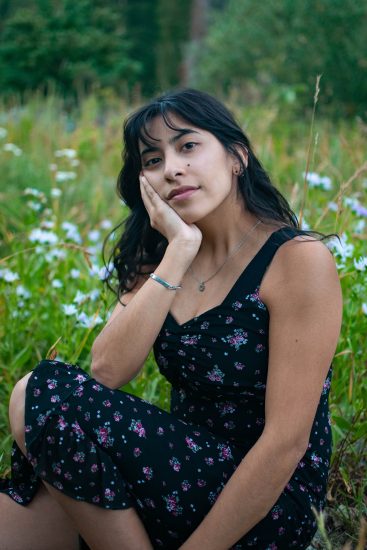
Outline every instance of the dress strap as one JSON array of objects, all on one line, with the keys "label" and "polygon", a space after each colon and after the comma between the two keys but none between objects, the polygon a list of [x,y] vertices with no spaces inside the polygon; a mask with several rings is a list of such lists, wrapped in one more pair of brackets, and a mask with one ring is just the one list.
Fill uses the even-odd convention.
[{"label": "dress strap", "polygon": [[289,240],[302,233],[302,230],[290,227],[284,227],[273,232],[263,246],[256,255],[249,266],[248,280],[249,280],[252,286],[260,285],[264,275],[272,260],[276,252],[280,246]]}]

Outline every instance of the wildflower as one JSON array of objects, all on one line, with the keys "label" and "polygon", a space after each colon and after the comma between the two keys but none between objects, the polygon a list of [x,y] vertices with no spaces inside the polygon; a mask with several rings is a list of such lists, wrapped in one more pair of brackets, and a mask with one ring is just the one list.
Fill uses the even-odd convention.
[{"label": "wildflower", "polygon": [[75,159],[70,160],[70,165],[73,167],[79,166],[80,162],[79,160],[75,158]]},{"label": "wildflower", "polygon": [[6,282],[13,282],[17,280],[19,280],[19,275],[16,273],[7,268],[0,270],[0,279],[2,278]]},{"label": "wildflower", "polygon": [[29,240],[32,242],[45,243],[50,244],[54,244],[58,242],[58,238],[56,234],[50,231],[46,231],[38,228],[33,230],[32,230],[29,236]]},{"label": "wildflower", "polygon": [[335,254],[341,258],[344,263],[346,258],[351,257],[353,254],[354,249],[354,245],[350,243],[347,243],[347,236],[344,232],[340,239],[340,241],[336,238],[331,239],[327,244],[327,247],[331,250],[335,252]]},{"label": "wildflower", "polygon": [[12,143],[6,143],[5,145],[4,143],[3,150],[5,151],[13,153],[14,156],[19,156],[22,154],[22,150],[19,147]]},{"label": "wildflower", "polygon": [[18,285],[16,289],[16,295],[25,299],[27,299],[31,297],[31,293],[22,285]]},{"label": "wildflower", "polygon": [[24,195],[29,195],[40,199],[44,198],[44,193],[41,191],[35,188],[27,187],[23,192]]},{"label": "wildflower", "polygon": [[51,220],[45,220],[41,222],[41,228],[44,229],[50,229],[54,228],[55,222]]},{"label": "wildflower", "polygon": [[64,148],[66,149],[61,149],[54,152],[55,156],[60,158],[61,157],[66,157],[70,159],[72,159],[76,157],[76,152],[74,149],[68,148]]},{"label": "wildflower", "polygon": [[42,204],[34,201],[29,201],[28,200],[27,205],[31,210],[36,211],[40,211],[42,208]]},{"label": "wildflower", "polygon": [[360,221],[359,219],[354,228],[355,233],[359,234],[363,233],[365,228],[366,224],[365,220],[361,219]]},{"label": "wildflower", "polygon": [[58,279],[54,279],[51,284],[53,288],[61,288],[63,287],[63,283]]},{"label": "wildflower", "polygon": [[82,312],[81,313],[77,315],[77,319],[81,326],[85,328],[93,328],[94,326],[103,322],[103,319],[99,316],[94,316],[96,315],[88,316],[86,313]]},{"label": "wildflower", "polygon": [[329,210],[332,211],[337,212],[338,210],[338,204],[336,202],[330,201],[327,206],[328,206]]},{"label": "wildflower", "polygon": [[367,217],[367,208],[360,204],[358,204],[354,206],[354,211],[357,215],[365,217]]},{"label": "wildflower", "polygon": [[70,275],[72,279],[76,279],[80,277],[80,271],[76,269],[71,269],[70,274]]},{"label": "wildflower", "polygon": [[72,180],[76,179],[76,173],[72,171],[57,171],[55,175],[55,178],[58,183]]},{"label": "wildflower", "polygon": [[51,191],[51,197],[53,198],[57,198],[61,196],[62,192],[62,190],[58,188],[52,188]]},{"label": "wildflower", "polygon": [[366,255],[365,257],[360,256],[359,260],[354,259],[354,264],[355,268],[359,271],[363,271],[366,269],[367,265],[367,259]]},{"label": "wildflower", "polygon": [[65,315],[67,316],[71,316],[77,313],[77,309],[75,305],[71,304],[62,304],[62,307]]},{"label": "wildflower", "polygon": [[44,257],[45,259],[48,263],[52,263],[55,259],[57,259],[61,260],[66,258],[66,254],[65,250],[55,249],[53,250],[48,251],[50,252],[45,253]]},{"label": "wildflower", "polygon": [[56,171],[58,167],[57,165],[58,164],[53,163],[49,164],[49,169],[52,171]]},{"label": "wildflower", "polygon": [[0,139],[4,139],[7,135],[7,133],[8,133],[6,129],[2,127],[0,127]]},{"label": "wildflower", "polygon": [[90,291],[88,295],[91,301],[95,301],[100,295],[100,291],[97,289],[93,289],[95,290]]},{"label": "wildflower", "polygon": [[110,220],[106,219],[100,222],[100,226],[102,230],[103,229],[107,230],[111,228],[112,226],[112,222]]},{"label": "wildflower", "polygon": [[308,223],[303,217],[302,220],[301,225],[301,229],[302,229],[306,231],[310,229],[310,225]]},{"label": "wildflower", "polygon": [[79,244],[83,241],[82,240],[77,227],[76,225],[71,223],[67,221],[64,221],[61,226],[64,231],[66,231],[66,238],[72,240],[77,243]]},{"label": "wildflower", "polygon": [[79,305],[83,302],[88,298],[88,295],[83,293],[82,292],[78,290],[76,295],[74,299],[73,298],[73,302]]},{"label": "wildflower", "polygon": [[303,177],[307,179],[306,180],[310,188],[318,187],[324,190],[328,190],[332,189],[332,185],[331,180],[328,176],[321,176],[315,172],[311,172],[307,173],[303,172]]},{"label": "wildflower", "polygon": [[96,230],[93,230],[88,233],[88,239],[93,242],[97,242],[100,238],[100,231]]},{"label": "wildflower", "polygon": [[362,311],[366,316],[367,314],[367,303],[362,303]]}]

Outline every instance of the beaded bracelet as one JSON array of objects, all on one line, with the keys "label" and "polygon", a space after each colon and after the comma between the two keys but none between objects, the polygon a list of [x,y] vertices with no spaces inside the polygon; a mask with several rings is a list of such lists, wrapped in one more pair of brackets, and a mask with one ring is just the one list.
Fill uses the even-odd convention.
[{"label": "beaded bracelet", "polygon": [[176,286],[169,283],[155,274],[156,273],[152,273],[148,276],[154,280],[162,285],[166,288],[170,290],[174,290],[181,289],[182,287],[178,285]]}]

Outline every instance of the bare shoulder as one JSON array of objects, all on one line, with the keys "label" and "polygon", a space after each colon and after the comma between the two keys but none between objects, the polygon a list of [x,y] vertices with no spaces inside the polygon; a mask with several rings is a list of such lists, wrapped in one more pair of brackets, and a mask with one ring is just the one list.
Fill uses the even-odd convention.
[{"label": "bare shoulder", "polygon": [[334,257],[325,244],[321,241],[311,236],[305,235],[299,235],[287,241],[279,247],[263,279],[260,291],[261,299],[268,305],[288,297],[306,296],[321,291],[327,287],[336,293],[340,292],[340,285]]}]

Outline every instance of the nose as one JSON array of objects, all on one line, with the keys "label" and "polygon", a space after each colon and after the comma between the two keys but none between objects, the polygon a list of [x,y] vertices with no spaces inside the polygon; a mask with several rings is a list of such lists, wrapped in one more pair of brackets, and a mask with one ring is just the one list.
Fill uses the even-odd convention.
[{"label": "nose", "polygon": [[164,165],[164,177],[168,182],[174,181],[180,176],[184,174],[185,170],[185,166],[181,158],[180,160],[177,155],[173,154],[168,154],[170,155],[166,155]]}]

